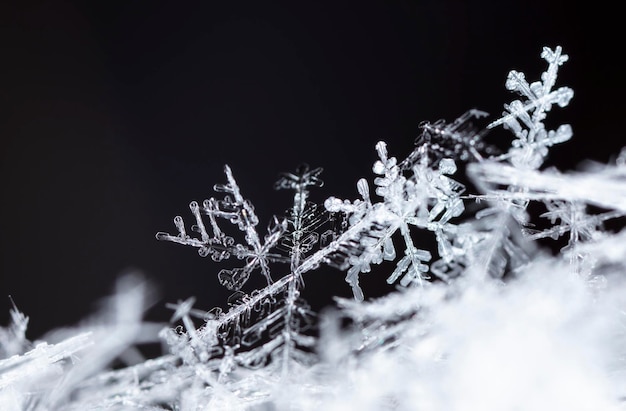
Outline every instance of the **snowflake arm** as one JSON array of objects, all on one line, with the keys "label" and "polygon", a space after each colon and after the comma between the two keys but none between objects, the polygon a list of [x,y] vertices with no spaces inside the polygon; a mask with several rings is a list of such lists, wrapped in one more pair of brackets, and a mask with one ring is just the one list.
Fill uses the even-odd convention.
[{"label": "snowflake arm", "polygon": [[325,216],[318,211],[318,207],[314,204],[307,201],[309,194],[309,187],[323,187],[323,182],[319,177],[323,169],[319,167],[312,170],[310,170],[308,165],[304,164],[298,167],[295,173],[284,173],[274,186],[275,190],[286,189],[294,190],[293,206],[289,211],[289,216],[287,220],[288,226],[287,234],[283,240],[282,244],[286,246],[289,252],[291,260],[291,271],[295,270],[306,252],[310,251],[314,244],[319,241],[319,235],[315,230],[325,222]]},{"label": "snowflake arm", "polygon": [[[432,257],[429,251],[418,249],[414,246],[410,246],[405,251],[405,256],[398,262],[396,267],[387,280],[387,284],[393,284],[402,276],[400,283],[401,286],[406,287],[415,281],[421,286],[429,269],[428,265],[422,264],[421,262],[430,261]],[[409,236],[403,235],[408,245],[413,243]]]},{"label": "snowflake arm", "polygon": [[569,140],[572,134],[570,125],[562,125],[555,131],[546,131],[543,121],[554,104],[565,108],[573,96],[573,91],[567,87],[551,90],[556,82],[558,67],[568,60],[568,55],[563,55],[560,45],[555,50],[545,47],[541,55],[548,63],[548,69],[541,75],[541,80],[530,84],[526,80],[525,75],[514,70],[509,73],[505,84],[506,88],[521,95],[526,101],[516,100],[505,106],[503,117],[489,124],[487,128],[493,128],[499,125],[503,125],[514,133],[516,138],[507,154],[498,158],[502,159],[509,158],[514,165],[525,168],[537,169],[542,164],[550,146]]},{"label": "snowflake arm", "polygon": [[[221,261],[234,255],[238,258],[246,261],[245,267],[221,270],[218,275],[221,284],[232,290],[239,290],[245,283],[254,270],[259,269],[270,285],[271,281],[269,262],[288,262],[283,256],[272,252],[286,230],[286,221],[273,218],[268,228],[268,232],[262,243],[256,228],[259,220],[251,203],[243,197],[230,168],[225,166],[227,184],[215,184],[214,191],[227,193],[221,201],[211,198],[204,201],[202,207],[195,201],[190,202],[190,208],[195,220],[196,224],[192,226],[192,231],[199,233],[200,238],[190,236],[186,231],[183,219],[179,216],[175,217],[174,222],[178,230],[178,236],[162,232],[156,234],[157,239],[199,248],[199,254],[204,257],[210,255],[214,261]],[[224,234],[217,222],[217,218],[226,219],[244,233],[246,244],[236,244],[233,238]],[[202,218],[202,214],[207,215],[213,235],[209,235]]]}]

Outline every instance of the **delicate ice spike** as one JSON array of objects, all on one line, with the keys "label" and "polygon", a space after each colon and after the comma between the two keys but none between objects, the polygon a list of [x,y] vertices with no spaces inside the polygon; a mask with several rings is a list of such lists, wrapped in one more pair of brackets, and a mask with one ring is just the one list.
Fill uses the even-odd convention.
[{"label": "delicate ice spike", "polygon": [[184,224],[183,218],[180,216],[176,216],[174,219],[174,223],[179,232],[179,236],[181,239],[185,239],[189,236],[187,236]]},{"label": "delicate ice spike", "polygon": [[351,286],[352,290],[355,300],[360,301],[364,301],[364,295],[362,290],[359,284],[359,274],[362,267],[355,265],[348,269],[346,276],[346,282]]},{"label": "delicate ice spike", "polygon": [[552,89],[556,81],[557,75],[558,67],[562,65],[569,60],[569,56],[562,54],[562,50],[561,46],[557,46],[554,51],[548,47],[543,47],[541,57],[545,59],[549,64],[548,70],[542,75],[542,78],[544,86],[544,92]]},{"label": "delicate ice spike", "polygon": [[492,128],[505,123],[515,118],[522,118],[528,115],[528,112],[544,106],[548,106],[554,103],[558,104],[561,108],[567,105],[573,96],[573,92],[570,88],[563,87],[525,105],[517,104],[511,105],[507,105],[507,110],[509,113],[497,120],[489,124],[487,128]]},{"label": "delicate ice spike", "polygon": [[26,331],[28,327],[29,318],[22,313],[17,307],[11,295],[8,296],[11,304],[10,315],[11,321],[9,327],[5,330],[0,326],[0,359],[6,358],[14,355],[21,354],[30,347],[30,342],[26,337]]},{"label": "delicate ice spike", "polygon": [[368,183],[367,184],[367,180],[363,179],[359,179],[357,183],[357,190],[363,199],[363,201],[367,204],[371,204],[371,202]]},{"label": "delicate ice spike", "polygon": [[208,215],[211,226],[212,231],[215,237],[215,238],[222,239],[224,238],[224,235],[217,223],[215,216],[215,214],[218,210],[217,201],[213,198],[209,198],[211,199],[204,200],[203,205],[206,215]]},{"label": "delicate ice spike", "polygon": [[[240,192],[239,187],[234,178],[232,171],[227,164],[224,168],[228,183],[229,190],[234,196],[235,203],[240,205],[242,207],[241,212],[241,217],[243,217],[243,230],[245,230],[247,235],[255,236],[256,232],[251,231],[249,228],[254,226],[258,223],[258,219],[252,206],[248,201],[244,199]],[[258,242],[258,237],[256,237],[256,241]]]},{"label": "delicate ice spike", "polygon": [[530,86],[526,80],[524,73],[519,72],[514,70],[511,70],[508,75],[505,84],[505,86],[508,90],[517,92],[522,95],[529,99],[533,99],[537,97],[531,90]]},{"label": "delicate ice spike", "polygon": [[195,201],[190,202],[190,209],[196,220],[196,226],[198,231],[201,235],[201,239],[205,243],[209,241],[209,236],[207,232],[200,214],[199,204]]},{"label": "delicate ice spike", "polygon": [[374,174],[384,174],[387,167],[388,162],[389,162],[387,149],[385,141],[379,141],[375,147],[380,159],[380,160],[376,161],[373,167]]}]

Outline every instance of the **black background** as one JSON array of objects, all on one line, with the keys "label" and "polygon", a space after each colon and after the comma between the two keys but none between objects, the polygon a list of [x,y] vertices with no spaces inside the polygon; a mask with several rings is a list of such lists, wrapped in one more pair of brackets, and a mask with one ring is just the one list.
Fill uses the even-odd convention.
[{"label": "black background", "polygon": [[[356,180],[371,176],[375,142],[386,140],[392,156],[409,154],[421,121],[452,120],[470,108],[480,108],[496,118],[513,96],[503,88],[508,70],[518,69],[535,81],[547,65],[540,57],[542,47],[561,45],[571,59],[562,67],[557,85],[571,86],[576,93],[568,109],[555,108],[552,118],[573,125],[574,140],[554,149],[548,163],[567,171],[586,158],[611,161],[623,143],[621,120],[624,112],[623,22],[617,9],[599,3],[577,2],[322,1],[83,2],[17,2],[0,10],[2,25],[0,59],[0,182],[2,190],[0,217],[0,319],[7,324],[11,295],[18,307],[31,317],[29,337],[35,339],[51,328],[76,323],[94,310],[94,302],[110,293],[116,278],[127,271],[139,271],[159,290],[148,318],[168,320],[165,303],[195,295],[202,310],[225,305],[227,294],[216,280],[217,267],[192,249],[155,240],[156,231],[176,232],[171,219],[180,213],[190,223],[189,202],[213,196],[212,184],[224,182],[223,165],[230,165],[242,191],[258,210],[261,231],[274,213],[281,215],[290,204],[290,193],[274,192],[271,186],[281,171],[291,171],[301,162],[323,167],[325,186],[311,195],[319,203],[330,195],[356,199]],[[341,273],[331,269],[308,274],[305,296],[318,307],[329,302],[332,295],[351,295]],[[371,282],[384,285],[383,276]]]}]

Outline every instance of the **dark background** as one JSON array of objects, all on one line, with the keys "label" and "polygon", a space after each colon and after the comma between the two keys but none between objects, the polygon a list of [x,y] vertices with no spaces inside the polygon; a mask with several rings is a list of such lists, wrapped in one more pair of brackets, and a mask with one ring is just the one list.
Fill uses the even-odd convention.
[{"label": "dark background", "polygon": [[[11,295],[18,307],[31,318],[29,336],[35,339],[51,328],[76,323],[94,310],[94,302],[111,292],[116,278],[127,271],[139,271],[159,290],[148,318],[168,320],[170,313],[163,305],[195,295],[199,309],[225,305],[227,294],[217,282],[215,264],[198,256],[194,249],[155,240],[156,231],[176,232],[171,219],[178,213],[191,223],[188,202],[213,196],[212,184],[224,182],[223,165],[230,164],[244,194],[257,207],[261,232],[273,214],[282,214],[291,202],[289,193],[274,192],[271,186],[281,171],[291,171],[301,162],[323,167],[325,186],[311,195],[319,203],[330,195],[356,199],[356,180],[370,176],[376,141],[386,140],[391,154],[401,157],[410,152],[420,121],[452,120],[470,108],[480,108],[496,118],[513,96],[503,88],[509,69],[522,70],[530,80],[536,80],[547,65],[540,57],[541,47],[561,45],[571,59],[562,67],[557,85],[571,86],[576,93],[568,109],[555,108],[552,118],[573,125],[574,140],[554,149],[548,162],[567,171],[587,158],[608,162],[622,147],[621,119],[624,115],[623,23],[617,9],[597,3],[518,1],[323,1],[83,2],[22,2],[1,6],[0,93],[0,319],[7,324]],[[317,308],[331,301],[331,295],[351,295],[341,272],[329,269],[308,274],[305,295]],[[383,287],[384,277],[371,280]]]}]

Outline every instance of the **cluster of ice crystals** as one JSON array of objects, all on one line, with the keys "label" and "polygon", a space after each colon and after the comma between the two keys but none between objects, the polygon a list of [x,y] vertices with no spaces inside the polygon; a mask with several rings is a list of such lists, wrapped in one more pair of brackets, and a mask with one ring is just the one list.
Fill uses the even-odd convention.
[{"label": "cluster of ice crystals", "polygon": [[[452,122],[423,123],[413,151],[401,160],[391,155],[385,142],[375,144],[374,180],[361,179],[356,183],[357,200],[329,197],[321,205],[310,200],[310,189],[322,187],[321,170],[304,165],[280,176],[273,188],[293,191],[293,203],[283,217],[272,217],[265,236],[257,231],[259,220],[250,201],[244,198],[229,166],[225,167],[226,183],[213,186],[223,196],[189,204],[195,222],[189,235],[182,217],[173,219],[179,234],[157,233],[159,239],[197,248],[200,255],[220,263],[233,257],[244,262],[242,267],[218,271],[219,282],[233,292],[226,311],[219,306],[208,311],[196,308],[194,297],[168,305],[174,312],[168,327],[157,326],[166,354],[144,360],[135,347],[156,337],[156,325],[141,321],[145,291],[139,282],[126,279],[102,318],[45,342],[31,342],[25,337],[28,318],[13,307],[11,326],[0,329],[0,409],[32,411],[73,410],[150,410],[154,411],[247,410],[504,410],[513,409],[626,410],[626,349],[625,238],[620,226],[626,211],[626,150],[610,165],[593,164],[575,174],[542,168],[550,147],[572,137],[569,124],[548,131],[543,121],[554,106],[566,107],[574,93],[567,87],[555,88],[558,68],[569,59],[560,48],[545,48],[540,56],[549,64],[540,81],[528,82],[523,72],[511,71],[504,85],[521,98],[505,105],[504,116],[481,129],[474,123],[488,114],[472,109]],[[302,296],[307,274],[326,265],[344,271],[354,299],[336,299],[336,306],[321,314],[313,312]],[[370,299],[360,285],[360,274],[378,275],[384,261],[394,265],[383,277],[398,288],[382,298]],[[503,153],[486,142],[487,132],[495,132],[500,124],[514,135],[509,149]],[[264,288],[247,291],[245,282],[258,271],[268,282]],[[563,237],[568,241],[553,252],[542,242]],[[462,177],[467,177],[478,192],[468,192]],[[531,204],[543,210],[533,215]]]}]

